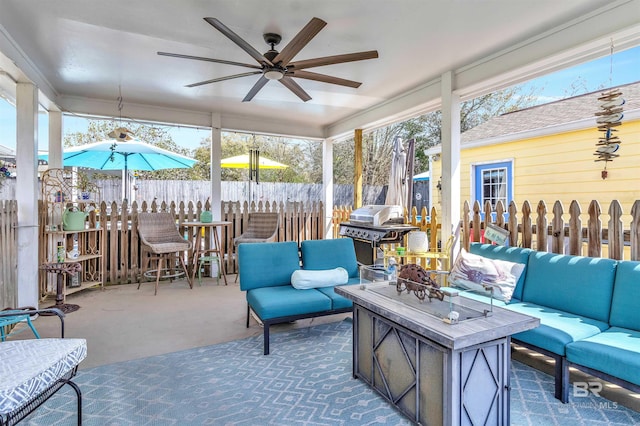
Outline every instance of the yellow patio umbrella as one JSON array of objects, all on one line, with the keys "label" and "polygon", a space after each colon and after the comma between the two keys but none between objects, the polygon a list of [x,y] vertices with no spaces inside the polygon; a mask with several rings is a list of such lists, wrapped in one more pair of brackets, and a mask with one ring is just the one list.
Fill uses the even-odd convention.
[{"label": "yellow patio umbrella", "polygon": [[238,168],[249,169],[249,175],[248,188],[249,200],[252,200],[251,182],[255,180],[256,184],[259,184],[259,169],[280,169],[287,168],[288,166],[273,160],[260,156],[258,150],[251,149],[249,154],[245,154],[227,158],[221,160],[221,168]]},{"label": "yellow patio umbrella", "polygon": [[[246,154],[236,156],[227,158],[221,160],[221,167],[226,168],[249,168],[250,164],[250,156]],[[287,168],[288,166],[284,164],[278,162],[264,157],[259,157],[259,169],[278,169]]]}]

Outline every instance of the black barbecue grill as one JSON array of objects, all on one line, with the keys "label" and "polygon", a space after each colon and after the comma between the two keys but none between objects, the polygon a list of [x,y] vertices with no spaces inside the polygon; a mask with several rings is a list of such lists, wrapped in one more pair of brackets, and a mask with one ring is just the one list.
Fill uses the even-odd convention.
[{"label": "black barbecue grill", "polygon": [[357,261],[361,264],[368,265],[372,265],[376,257],[375,254],[376,249],[383,243],[402,243],[404,235],[413,230],[418,230],[419,228],[415,226],[403,223],[403,210],[400,206],[370,205],[355,210],[351,213],[349,222],[341,223],[339,233],[342,236],[352,238],[354,243]]}]

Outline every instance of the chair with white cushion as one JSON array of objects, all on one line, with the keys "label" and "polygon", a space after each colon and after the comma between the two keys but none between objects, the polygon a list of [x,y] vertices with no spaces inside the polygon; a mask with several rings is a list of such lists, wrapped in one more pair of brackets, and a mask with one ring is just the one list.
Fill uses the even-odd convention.
[{"label": "chair with white cushion", "polygon": [[[0,425],[13,425],[19,422],[35,410],[66,384],[70,385],[77,394],[77,424],[82,425],[82,400],[80,388],[71,380],[76,374],[79,363],[86,357],[87,348],[85,339],[64,339],[64,313],[58,309],[49,309],[21,311],[25,314],[31,315],[47,313],[57,315],[61,322],[61,338],[51,338],[5,341],[0,343]],[[0,319],[16,313],[10,313],[0,312]]]}]

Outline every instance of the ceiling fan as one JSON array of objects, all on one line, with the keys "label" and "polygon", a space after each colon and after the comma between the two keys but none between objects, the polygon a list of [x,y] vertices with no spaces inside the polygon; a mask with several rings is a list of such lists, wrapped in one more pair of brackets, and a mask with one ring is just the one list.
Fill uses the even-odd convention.
[{"label": "ceiling fan", "polygon": [[281,40],[281,35],[273,33],[267,33],[263,35],[265,42],[271,46],[270,50],[262,54],[216,18],[207,17],[203,19],[218,30],[256,60],[259,65],[202,57],[163,52],[157,52],[158,55],[212,62],[238,66],[254,69],[253,71],[203,81],[187,85],[186,87],[193,87],[252,75],[263,74],[244,98],[243,102],[251,101],[256,94],[262,89],[269,80],[277,80],[305,102],[312,98],[294,81],[292,77],[357,88],[362,84],[358,82],[308,71],[304,69],[315,67],[370,59],[379,58],[376,50],[329,56],[292,62],[291,61],[327,23],[320,19],[315,17],[279,52],[274,48]]}]

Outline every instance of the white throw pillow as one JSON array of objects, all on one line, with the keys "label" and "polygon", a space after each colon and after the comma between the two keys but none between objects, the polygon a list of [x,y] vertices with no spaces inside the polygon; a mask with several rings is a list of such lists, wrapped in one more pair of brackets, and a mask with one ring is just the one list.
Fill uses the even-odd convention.
[{"label": "white throw pillow", "polygon": [[349,280],[347,269],[338,266],[337,268],[328,270],[307,270],[301,269],[293,272],[291,278],[291,283],[294,288],[299,289],[309,289],[314,288],[329,287],[346,284]]},{"label": "white throw pillow", "polygon": [[467,252],[463,249],[457,259],[450,273],[450,282],[455,286],[470,290],[487,292],[483,285],[491,285],[494,289],[493,294],[495,298],[509,303],[516,285],[524,269],[525,264],[511,262],[503,260],[492,259]]}]

